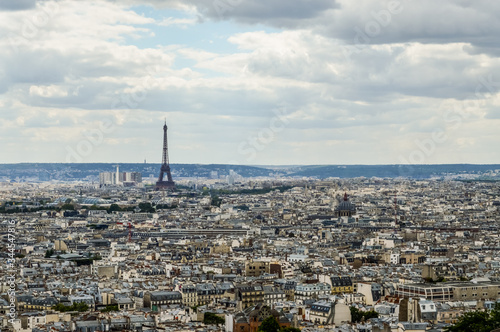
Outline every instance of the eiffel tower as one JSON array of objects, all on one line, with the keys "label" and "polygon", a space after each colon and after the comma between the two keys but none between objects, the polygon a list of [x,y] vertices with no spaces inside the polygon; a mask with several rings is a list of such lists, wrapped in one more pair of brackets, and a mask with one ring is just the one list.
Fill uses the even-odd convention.
[{"label": "eiffel tower", "polygon": [[[167,130],[166,120],[163,129],[164,133],[163,148],[163,156],[162,163],[158,180],[156,183],[155,190],[171,190],[175,189],[175,184],[172,178],[170,169],[168,153]],[[164,181],[165,172],[167,177],[167,181]]]}]

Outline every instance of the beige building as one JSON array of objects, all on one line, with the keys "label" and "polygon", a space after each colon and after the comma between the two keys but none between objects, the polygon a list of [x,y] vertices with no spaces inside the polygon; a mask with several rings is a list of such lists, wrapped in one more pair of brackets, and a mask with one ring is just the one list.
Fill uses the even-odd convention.
[{"label": "beige building", "polygon": [[264,291],[263,287],[259,285],[253,286],[246,285],[242,285],[235,288],[236,299],[241,302],[241,308],[244,309],[254,305],[260,304],[264,304]]},{"label": "beige building", "polygon": [[66,244],[63,240],[56,240],[54,243],[54,249],[58,251],[68,251],[68,248]]},{"label": "beige building", "polygon": [[412,252],[404,252],[400,254],[399,259],[399,264],[420,264],[426,261],[426,257],[424,253]]},{"label": "beige building", "polygon": [[453,288],[454,299],[458,301],[464,301],[486,299],[491,299],[495,300],[500,297],[500,282],[480,282],[476,283],[468,282],[463,283],[459,282],[454,283],[449,283]]},{"label": "beige building", "polygon": [[257,277],[265,273],[270,273],[270,262],[262,261],[256,261],[250,260],[252,261],[247,261],[245,264],[245,273],[247,277]]},{"label": "beige building", "polygon": [[317,324],[332,325],[336,325],[338,326],[344,323],[351,323],[351,315],[349,306],[343,303],[333,302],[319,301],[312,304],[306,315],[310,321]]},{"label": "beige building", "polygon": [[500,282],[481,281],[483,282],[445,282],[433,284],[427,284],[423,283],[417,284],[403,284],[399,285],[396,291],[396,296],[408,298],[409,297],[422,297],[434,301],[465,301],[485,299],[496,299],[500,297]]},{"label": "beige building", "polygon": [[197,289],[195,284],[186,284],[186,285],[182,285],[179,289],[179,290],[182,295],[182,304],[186,306],[193,307],[198,305]]},{"label": "beige building", "polygon": [[180,292],[162,291],[155,291],[151,292],[146,292],[144,295],[144,307],[150,309],[155,312],[159,311],[160,306],[164,305],[181,304],[182,302],[182,296]]}]

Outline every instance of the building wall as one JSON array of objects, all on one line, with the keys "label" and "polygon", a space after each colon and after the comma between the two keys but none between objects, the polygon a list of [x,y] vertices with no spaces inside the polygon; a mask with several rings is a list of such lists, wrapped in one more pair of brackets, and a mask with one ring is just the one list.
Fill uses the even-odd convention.
[{"label": "building wall", "polygon": [[97,269],[97,275],[101,277],[115,278],[117,270],[117,266],[98,266]]},{"label": "building wall", "polygon": [[257,277],[265,273],[270,273],[270,264],[269,262],[257,261],[247,261],[245,264],[245,272],[246,276],[255,277]]},{"label": "building wall", "polygon": [[336,303],[335,307],[334,324],[338,326],[342,324],[344,322],[351,322],[351,314],[349,306],[345,304],[341,303]]},{"label": "building wall", "polygon": [[446,311],[439,311],[437,315],[437,320],[441,322],[450,323],[448,324],[453,324],[457,322],[459,317],[464,313],[458,310],[448,310]]},{"label": "building wall", "polygon": [[485,299],[491,299],[495,300],[500,297],[500,285],[492,284],[476,284],[472,285],[468,284],[463,286],[455,286],[453,290],[454,299],[458,301],[463,301]]},{"label": "building wall", "polygon": [[358,283],[357,286],[357,292],[364,295],[365,296],[366,304],[369,305],[373,305],[374,303],[372,293],[372,287],[370,283]]},{"label": "building wall", "polygon": [[450,301],[448,300],[464,301],[486,299],[497,299],[500,295],[500,283],[479,283],[475,284],[469,283],[438,283],[435,285],[430,286],[424,285],[412,285],[414,284],[399,285],[396,291],[396,296],[407,297],[423,297],[429,300],[438,301]]},{"label": "building wall", "polygon": [[423,262],[426,260],[426,256],[422,253],[402,253],[401,255],[400,253],[399,263],[402,264],[418,264]]},{"label": "building wall", "polygon": [[181,289],[182,299],[182,303],[187,306],[191,306],[190,307],[198,305],[198,298],[196,289],[194,289],[194,291],[185,292],[184,289]]}]

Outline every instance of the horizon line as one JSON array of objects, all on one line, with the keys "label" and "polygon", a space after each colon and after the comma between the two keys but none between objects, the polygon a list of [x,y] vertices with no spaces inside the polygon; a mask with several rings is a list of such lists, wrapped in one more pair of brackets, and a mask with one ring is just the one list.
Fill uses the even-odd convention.
[{"label": "horizon line", "polygon": [[[279,167],[288,167],[293,166],[297,167],[310,166],[429,166],[452,165],[489,165],[493,166],[496,165],[500,166],[500,163],[470,163],[466,162],[460,163],[440,163],[418,164],[397,164],[393,163],[383,164],[365,164],[361,163],[349,164],[242,164],[220,163],[199,163],[178,162],[174,163],[170,163],[170,165],[180,165],[184,164],[189,165],[222,165],[239,166],[262,167],[268,166]],[[0,165],[10,165],[33,164],[57,164],[72,165],[95,164],[117,164],[156,165],[161,165],[161,162],[112,162],[83,162],[79,163],[57,162],[0,162]]]}]

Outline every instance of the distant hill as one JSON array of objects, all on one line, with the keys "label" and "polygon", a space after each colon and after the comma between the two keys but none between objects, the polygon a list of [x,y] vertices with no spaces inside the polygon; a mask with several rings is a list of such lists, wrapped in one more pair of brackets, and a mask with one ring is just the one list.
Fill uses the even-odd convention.
[{"label": "distant hill", "polygon": [[[451,164],[435,165],[319,165],[297,166],[254,166],[211,164],[171,164],[173,178],[193,177],[204,178],[216,176],[221,177],[229,175],[231,170],[244,177],[266,177],[270,176],[299,177],[307,177],[321,179],[333,177],[344,178],[366,177],[395,178],[401,177],[415,179],[446,178],[450,177],[467,179],[471,178],[484,179],[500,179],[500,165]],[[96,181],[100,172],[111,171],[115,170],[114,164],[108,163],[22,163],[18,164],[0,164],[0,180],[38,180],[42,181],[55,180],[79,180],[83,179]],[[123,163],[120,166],[120,171],[141,172],[144,177],[152,176],[157,177],[161,164]]]},{"label": "distant hill", "polygon": [[400,177],[418,179],[426,179],[434,177],[444,177],[448,175],[482,175],[489,172],[493,172],[500,169],[500,165],[485,165],[463,164],[441,164],[437,165],[344,165],[308,166],[288,175],[291,176],[301,176],[322,178],[333,177],[345,178],[366,177],[396,178]]},{"label": "distant hill", "polygon": [[[16,178],[25,179],[38,177],[41,181],[52,180],[63,180],[97,179],[100,172],[108,172],[116,170],[115,164],[107,163],[35,163],[31,164],[25,163],[19,164],[0,164],[0,178],[15,180]],[[211,177],[215,171],[217,176],[221,176],[229,175],[230,169],[244,177],[253,177],[268,176],[274,171],[272,170],[260,167],[236,165],[220,165],[214,164],[210,165],[192,164],[171,164],[172,174],[174,178],[185,177]],[[144,178],[150,175],[158,176],[161,164],[125,163],[119,163],[120,171],[135,172],[141,172]]]}]

